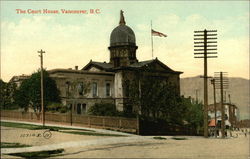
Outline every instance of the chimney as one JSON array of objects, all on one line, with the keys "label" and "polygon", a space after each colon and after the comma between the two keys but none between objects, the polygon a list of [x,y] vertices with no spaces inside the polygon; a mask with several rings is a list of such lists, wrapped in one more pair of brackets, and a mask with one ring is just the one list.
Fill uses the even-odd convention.
[{"label": "chimney", "polygon": [[78,66],[75,66],[75,70],[78,70]]}]

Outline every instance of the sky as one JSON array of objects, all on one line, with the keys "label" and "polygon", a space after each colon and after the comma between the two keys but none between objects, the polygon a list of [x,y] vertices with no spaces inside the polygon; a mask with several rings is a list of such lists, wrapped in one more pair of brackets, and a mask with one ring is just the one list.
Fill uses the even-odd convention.
[{"label": "sky", "polygon": [[[77,65],[82,69],[90,60],[104,62],[105,61],[109,62],[109,41],[112,30],[118,25],[120,16],[120,9],[124,11],[125,20],[127,25],[132,28],[136,36],[136,43],[138,47],[137,53],[137,57],[139,61],[152,59],[151,46],[151,28],[150,23],[152,19],[152,26],[154,30],[167,34],[167,38],[161,37],[153,37],[154,45],[154,57],[158,59],[174,70],[184,72],[180,78],[195,76],[203,74],[203,59],[198,59],[194,58],[194,30],[217,30],[218,36],[218,58],[208,59],[208,75],[213,76],[215,72],[223,71],[228,73],[228,77],[240,77],[249,79],[249,1],[142,1],[105,1],[43,1],[39,2],[29,1],[1,1],[1,78],[7,82],[15,75],[30,74],[36,71],[40,66],[40,60],[37,51],[42,49],[46,52],[44,55],[44,67],[48,70],[58,68],[73,68]],[[71,10],[86,10],[89,14],[63,14],[60,9]],[[47,14],[39,13],[39,10],[43,11],[43,9],[52,10],[58,10],[59,14]],[[94,9],[98,13],[90,14],[90,9]],[[18,13],[17,8],[27,12],[25,13]],[[37,11],[37,13],[28,13],[28,10]]]}]

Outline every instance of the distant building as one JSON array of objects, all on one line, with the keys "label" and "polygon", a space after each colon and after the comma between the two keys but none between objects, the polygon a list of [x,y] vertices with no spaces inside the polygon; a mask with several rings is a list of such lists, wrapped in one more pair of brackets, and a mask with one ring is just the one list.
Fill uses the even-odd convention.
[{"label": "distant building", "polygon": [[240,128],[250,128],[250,119],[244,119],[246,120],[241,120],[237,122],[237,127]]},{"label": "distant building", "polygon": [[22,74],[22,75],[17,76],[13,76],[10,80],[9,82],[11,83],[15,83],[17,87],[18,88],[19,88],[21,84],[24,80],[29,78],[31,76],[27,75]]},{"label": "distant building", "polygon": [[[238,108],[234,104],[228,103],[224,103],[225,109],[224,108],[225,112],[225,122],[226,126],[235,127],[236,127],[239,116],[238,118],[239,111]],[[216,119],[215,118],[215,113],[214,104],[210,104],[209,106],[208,104],[208,116],[209,116],[212,122],[209,123],[216,123],[213,121],[212,120]],[[220,103],[216,103],[216,108],[217,112],[216,110],[217,123],[220,123],[221,121],[221,105]]]}]

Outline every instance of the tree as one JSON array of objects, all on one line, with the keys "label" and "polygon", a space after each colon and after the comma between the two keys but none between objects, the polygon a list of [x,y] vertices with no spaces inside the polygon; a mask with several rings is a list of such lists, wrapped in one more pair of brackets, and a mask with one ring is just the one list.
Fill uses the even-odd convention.
[{"label": "tree", "polygon": [[125,92],[130,92],[126,94],[127,98],[129,104],[140,109],[142,116],[149,117],[155,119],[163,119],[169,123],[182,124],[187,106],[182,104],[183,100],[179,95],[176,87],[172,84],[167,82],[160,77],[146,75],[139,77],[135,77],[140,80],[135,80],[131,81],[127,79],[124,83]]},{"label": "tree", "polygon": [[16,84],[14,83],[7,83],[3,81],[0,78],[0,107],[4,109],[13,109],[14,107],[13,108],[14,103],[13,100],[13,96],[16,91]]},{"label": "tree", "polygon": [[203,126],[203,121],[204,123],[203,116],[203,106],[202,104],[197,102],[193,103],[192,103],[190,99],[186,99],[186,103],[188,106],[187,105],[188,111],[187,109],[185,119],[189,124],[189,126],[197,130],[200,130]]},{"label": "tree", "polygon": [[[40,113],[41,111],[41,88],[40,79],[41,81],[40,71],[37,71],[31,75],[31,77],[23,81],[20,87],[16,92],[14,98],[15,101],[22,109],[23,107],[26,112],[30,106],[33,108],[35,112]],[[44,85],[44,106],[46,111],[47,104],[55,102],[56,103],[60,102],[59,90],[57,88],[55,81],[51,78],[49,76],[48,72],[44,70],[43,69]]]},{"label": "tree", "polygon": [[4,108],[6,105],[6,99],[7,91],[6,93],[7,87],[7,83],[6,83],[0,79],[0,104],[1,108]]}]

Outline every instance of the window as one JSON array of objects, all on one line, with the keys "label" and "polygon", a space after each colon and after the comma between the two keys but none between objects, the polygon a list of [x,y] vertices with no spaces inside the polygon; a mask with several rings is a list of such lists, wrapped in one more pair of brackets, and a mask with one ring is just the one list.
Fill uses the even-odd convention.
[{"label": "window", "polygon": [[111,96],[111,92],[110,83],[106,83],[106,96]]},{"label": "window", "polygon": [[81,114],[81,104],[79,104],[81,103],[77,104],[77,114]]},{"label": "window", "polygon": [[93,83],[92,84],[92,91],[93,97],[96,97],[98,95],[97,88],[97,83],[95,82]]},{"label": "window", "polygon": [[83,90],[84,92],[83,87],[83,82],[79,82],[77,86],[77,90],[79,95],[83,95]]},{"label": "window", "polygon": [[69,97],[70,92],[69,94],[70,90],[70,82],[68,81],[66,81],[66,97]]},{"label": "window", "polygon": [[82,110],[83,114],[86,114],[86,104],[84,102],[82,105]]}]

